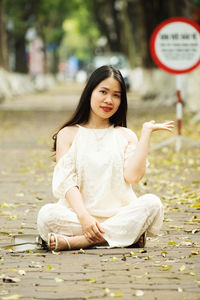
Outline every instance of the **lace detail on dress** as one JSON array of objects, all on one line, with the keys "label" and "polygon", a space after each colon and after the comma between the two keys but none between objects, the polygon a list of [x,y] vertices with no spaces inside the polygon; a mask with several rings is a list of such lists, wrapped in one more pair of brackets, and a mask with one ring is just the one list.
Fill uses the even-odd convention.
[{"label": "lace detail on dress", "polygon": [[[102,217],[109,217],[117,213],[120,209],[133,201],[136,197],[131,185],[125,182],[123,169],[129,158],[134,152],[136,147],[131,144],[129,145],[127,141],[115,127],[110,127],[102,130],[98,129],[95,131],[96,135],[92,132],[95,130],[78,126],[79,128],[77,133],[70,149],[59,161],[55,167],[53,177],[53,195],[61,200],[65,199],[65,193],[75,186],[78,186],[86,208],[92,215]],[[97,141],[96,134],[102,137],[100,150],[97,152]],[[108,131],[105,135],[104,132]]]},{"label": "lace detail on dress", "polygon": [[70,190],[73,186],[78,186],[77,181],[77,176],[75,170],[75,165],[73,155],[70,147],[70,150],[59,160],[54,169],[52,185],[52,190],[55,197],[63,199],[65,196],[66,192]]}]

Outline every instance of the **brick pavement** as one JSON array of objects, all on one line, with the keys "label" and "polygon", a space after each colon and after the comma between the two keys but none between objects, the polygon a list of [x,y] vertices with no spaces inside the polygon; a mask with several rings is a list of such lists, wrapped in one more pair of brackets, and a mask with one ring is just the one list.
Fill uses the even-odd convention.
[{"label": "brick pavement", "polygon": [[[182,299],[195,300],[200,299],[200,254],[197,254],[199,250],[199,223],[189,222],[194,216],[199,220],[199,210],[193,207],[189,207],[187,203],[182,203],[177,206],[175,202],[167,202],[166,207],[165,221],[160,235],[148,241],[144,253],[138,249],[127,248],[113,249],[87,249],[84,254],[80,251],[73,251],[63,252],[57,255],[46,251],[42,251],[18,253],[7,250],[1,250],[0,258],[1,268],[1,275],[11,276],[21,280],[15,283],[6,283],[0,278],[0,299],[77,299],[110,299],[115,298],[128,299]],[[55,201],[51,193],[51,180],[53,164],[49,156],[50,135],[57,124],[69,115],[71,105],[65,102],[66,90],[58,88],[46,94],[27,97],[21,97],[15,100],[15,108],[10,101],[0,107],[0,120],[2,125],[0,131],[0,154],[1,158],[0,171],[0,217],[0,246],[10,243],[12,234],[23,233],[36,233],[36,218],[40,207],[46,203]],[[142,193],[152,191],[152,187],[143,185]],[[53,100],[57,92],[59,96],[59,103],[54,107]],[[191,171],[186,174],[186,182],[191,175]],[[72,91],[71,99],[76,99]],[[156,180],[156,172],[151,175]],[[20,111],[16,108],[20,102]],[[162,189],[158,194],[162,195]],[[169,241],[173,241],[170,246]]]}]

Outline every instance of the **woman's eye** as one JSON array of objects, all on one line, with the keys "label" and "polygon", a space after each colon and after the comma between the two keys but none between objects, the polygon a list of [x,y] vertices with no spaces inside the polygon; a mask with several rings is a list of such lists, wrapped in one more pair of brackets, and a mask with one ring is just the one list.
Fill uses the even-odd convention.
[{"label": "woman's eye", "polygon": [[120,95],[118,94],[114,94],[114,97],[120,98]]},{"label": "woman's eye", "polygon": [[101,94],[106,94],[106,91],[103,90],[99,92],[103,93]]}]

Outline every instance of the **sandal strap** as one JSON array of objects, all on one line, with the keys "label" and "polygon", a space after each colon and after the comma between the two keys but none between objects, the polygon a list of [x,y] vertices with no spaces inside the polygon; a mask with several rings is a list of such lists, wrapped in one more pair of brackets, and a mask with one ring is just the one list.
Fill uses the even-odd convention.
[{"label": "sandal strap", "polygon": [[65,241],[67,244],[69,251],[71,248],[71,246],[67,237],[66,236],[62,236],[62,237]]},{"label": "sandal strap", "polygon": [[55,247],[54,251],[57,251],[58,249],[58,238],[59,236],[64,239],[67,245],[69,250],[71,249],[71,247],[67,237],[66,236],[53,233],[49,233],[48,236],[48,245],[49,249],[50,249],[52,250],[50,246],[50,241],[52,236],[54,237],[55,243]]}]

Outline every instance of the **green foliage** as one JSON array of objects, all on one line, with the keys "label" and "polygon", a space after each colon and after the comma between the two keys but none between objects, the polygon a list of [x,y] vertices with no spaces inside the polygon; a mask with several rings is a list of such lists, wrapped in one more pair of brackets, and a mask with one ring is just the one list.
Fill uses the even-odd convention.
[{"label": "green foliage", "polygon": [[50,44],[54,44],[59,47],[61,43],[60,55],[62,59],[66,59],[71,55],[75,55],[79,57],[79,59],[87,60],[91,56],[99,34],[96,23],[92,20],[91,5],[91,0],[85,0],[87,1],[79,0],[70,1],[60,0],[28,0],[4,0],[5,9],[7,21],[11,33],[14,38],[17,39],[25,35],[28,28],[35,27],[40,36],[42,37],[46,45]]},{"label": "green foliage", "polygon": [[200,8],[200,0],[192,0],[192,4],[197,7]]},{"label": "green foliage", "polygon": [[19,36],[24,35],[28,27],[29,26],[30,26],[34,19],[34,11],[35,11],[33,7],[34,5],[33,0],[32,1],[20,0],[19,1],[13,0],[4,0],[4,7],[8,28],[12,33],[15,36]]},{"label": "green foliage", "polygon": [[[128,1],[126,6],[117,7],[118,0],[107,1],[105,0],[75,0],[71,1],[65,0],[3,0],[5,11],[6,22],[11,38],[18,42],[23,39],[28,28],[34,26],[46,45],[53,44],[60,48],[59,53],[61,59],[66,59],[71,55],[75,55],[84,60],[89,60],[93,54],[96,47],[97,41],[100,36],[105,36],[107,40],[106,50],[123,52],[128,57],[129,61],[137,60],[141,61],[141,65],[147,67],[152,67],[152,63],[147,44],[154,27],[167,16],[172,17],[177,14],[181,16],[190,15],[192,10],[200,8],[200,0],[191,0],[191,7],[184,7],[185,0],[180,0],[181,5],[172,0],[166,2],[166,5],[162,6],[160,1],[156,1],[157,6],[153,0],[145,1]],[[66,29],[63,24],[70,24],[73,26]]]},{"label": "green foliage", "polygon": [[99,30],[98,30],[97,26],[92,19],[90,12],[85,5],[80,5],[73,12],[71,15],[71,18],[66,18],[63,24],[63,27],[65,31],[65,35],[61,45],[60,52],[60,56],[61,60],[67,59],[71,55],[76,55],[79,59],[87,61],[90,60],[96,46],[97,39],[99,38],[100,34]]},{"label": "green foliage", "polygon": [[40,0],[38,8],[37,17],[38,28],[42,36],[47,44],[49,43],[53,43],[59,45],[62,39],[64,32],[62,28],[62,24],[64,19],[67,17],[70,7],[69,8],[70,5],[68,1],[58,0],[52,0],[46,1],[44,0]]}]

